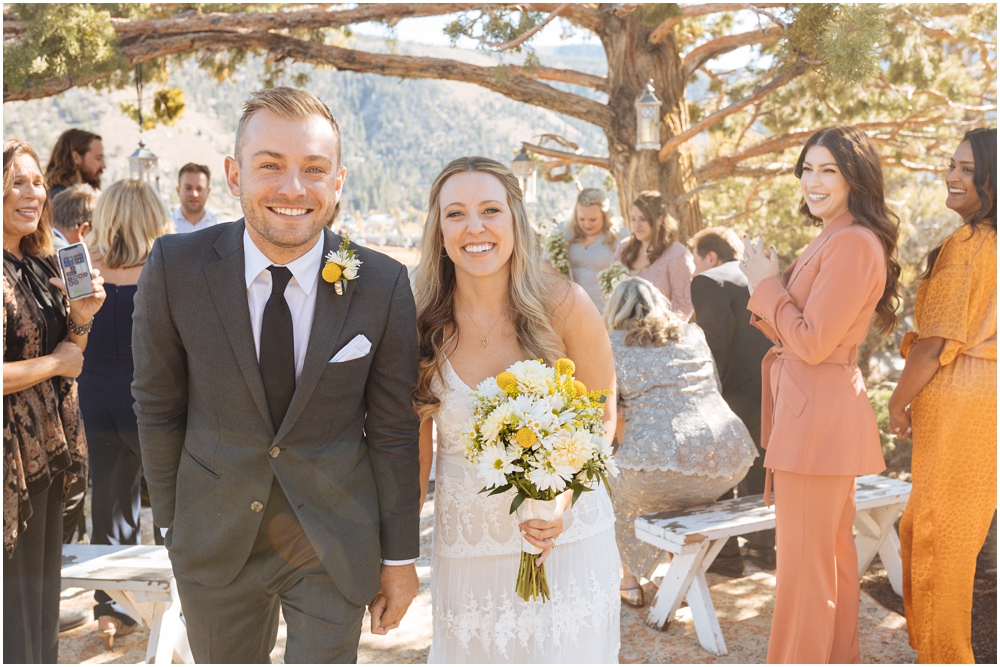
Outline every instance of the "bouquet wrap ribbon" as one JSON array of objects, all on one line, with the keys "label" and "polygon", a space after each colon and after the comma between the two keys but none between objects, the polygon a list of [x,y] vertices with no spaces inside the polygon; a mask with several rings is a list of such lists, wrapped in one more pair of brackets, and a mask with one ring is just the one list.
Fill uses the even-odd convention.
[{"label": "bouquet wrap ribbon", "polygon": [[[524,522],[533,519],[539,519],[544,521],[548,521],[553,517],[556,510],[557,500],[551,500],[547,501],[531,499],[530,498],[523,501],[516,511],[519,522]],[[521,541],[522,552],[533,554],[539,554],[543,551],[536,547],[529,542],[522,536]]]}]

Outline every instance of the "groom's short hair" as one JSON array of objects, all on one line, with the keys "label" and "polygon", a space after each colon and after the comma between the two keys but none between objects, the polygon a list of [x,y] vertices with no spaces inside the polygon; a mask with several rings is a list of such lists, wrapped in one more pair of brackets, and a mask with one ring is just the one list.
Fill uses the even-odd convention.
[{"label": "groom's short hair", "polygon": [[242,145],[244,141],[245,126],[253,115],[259,111],[265,110],[285,118],[305,118],[311,115],[318,115],[329,121],[335,133],[337,144],[337,165],[341,160],[341,135],[338,123],[329,109],[318,97],[307,91],[282,86],[253,92],[243,106],[243,112],[238,124],[235,143],[235,159],[240,162]]}]

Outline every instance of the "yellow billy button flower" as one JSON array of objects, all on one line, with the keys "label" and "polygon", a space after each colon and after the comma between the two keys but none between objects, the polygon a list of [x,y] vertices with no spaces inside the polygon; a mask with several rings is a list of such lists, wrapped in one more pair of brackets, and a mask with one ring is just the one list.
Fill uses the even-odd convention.
[{"label": "yellow billy button flower", "polygon": [[526,449],[534,445],[537,440],[536,434],[530,429],[522,426],[516,433],[515,437],[518,444],[522,449]]},{"label": "yellow billy button flower", "polygon": [[578,380],[573,380],[572,385],[575,391],[577,397],[582,397],[587,395],[587,389],[586,385],[582,382]]},{"label": "yellow billy button flower", "polygon": [[342,270],[340,266],[332,262],[327,262],[322,271],[322,278],[329,283],[334,283],[341,279],[342,275]]},{"label": "yellow billy button flower", "polygon": [[555,369],[557,376],[566,375],[572,377],[575,372],[575,364],[571,359],[561,358],[555,362]]},{"label": "yellow billy button flower", "polygon": [[509,395],[514,395],[517,387],[517,380],[513,373],[507,372],[506,371],[499,374],[496,379],[497,384],[503,391]]}]

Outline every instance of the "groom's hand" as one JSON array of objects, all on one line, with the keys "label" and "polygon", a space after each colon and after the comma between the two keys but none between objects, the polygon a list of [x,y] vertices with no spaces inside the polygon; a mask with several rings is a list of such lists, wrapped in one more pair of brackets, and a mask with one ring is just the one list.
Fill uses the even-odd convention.
[{"label": "groom's hand", "polygon": [[381,567],[381,589],[369,605],[369,611],[371,615],[371,630],[373,634],[385,635],[391,630],[397,628],[400,622],[418,591],[419,585],[415,564],[401,565],[383,565]]}]

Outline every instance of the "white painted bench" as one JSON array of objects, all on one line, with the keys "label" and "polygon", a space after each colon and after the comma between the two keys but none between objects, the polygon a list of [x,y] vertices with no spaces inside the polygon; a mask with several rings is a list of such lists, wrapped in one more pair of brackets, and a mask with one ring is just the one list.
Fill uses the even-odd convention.
[{"label": "white painted bench", "polygon": [[62,589],[79,588],[86,590],[103,590],[131,616],[147,625],[150,631],[146,653],[146,663],[169,664],[174,660],[185,663],[193,663],[189,646],[171,566],[165,546],[117,546],[65,544],[62,553]]},{"label": "white painted bench", "polygon": [[[683,600],[687,598],[699,641],[705,649],[716,655],[726,655],[727,650],[705,576],[707,570],[729,538],[775,527],[775,509],[765,507],[762,495],[754,495],[680,510],[643,516],[635,520],[636,537],[671,554],[672,559],[648,613],[646,624],[665,631]],[[909,483],[877,475],[857,478],[855,531],[860,575],[866,572],[877,553],[880,557],[894,591],[902,596],[902,570],[899,541],[894,523],[907,502],[911,487]]]}]

